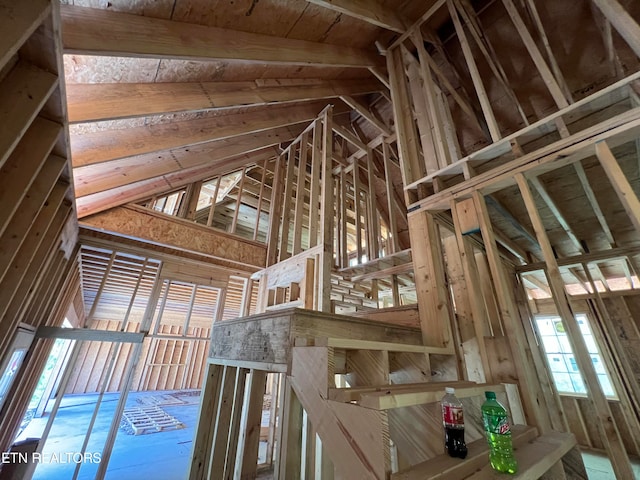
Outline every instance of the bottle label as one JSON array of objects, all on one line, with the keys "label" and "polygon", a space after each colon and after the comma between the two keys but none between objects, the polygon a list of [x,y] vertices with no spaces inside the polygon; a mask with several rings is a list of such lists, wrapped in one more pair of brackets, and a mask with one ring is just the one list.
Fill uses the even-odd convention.
[{"label": "bottle label", "polygon": [[443,411],[443,417],[444,423],[449,424],[460,425],[464,425],[463,410],[461,407],[452,406],[448,405],[443,405],[442,409]]},{"label": "bottle label", "polygon": [[510,424],[507,417],[503,415],[492,415],[484,414],[483,419],[484,427],[486,432],[491,433],[503,435],[510,433]]}]

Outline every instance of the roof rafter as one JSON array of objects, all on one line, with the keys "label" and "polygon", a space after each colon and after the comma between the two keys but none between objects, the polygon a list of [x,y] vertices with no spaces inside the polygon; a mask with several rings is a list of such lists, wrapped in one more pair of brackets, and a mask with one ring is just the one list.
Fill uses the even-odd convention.
[{"label": "roof rafter", "polygon": [[275,102],[307,101],[317,99],[336,97],[343,95],[359,95],[384,90],[384,86],[376,80],[274,80],[239,82],[148,83],[82,84],[71,84],[67,86],[67,97],[70,123],[97,121],[188,111],[197,111],[251,105],[264,105]]},{"label": "roof rafter", "polygon": [[307,0],[308,2],[358,19],[377,26],[400,33],[404,33],[407,29],[405,23],[399,15],[393,10],[383,5],[376,0]]},{"label": "roof rafter", "polygon": [[261,149],[270,146],[293,140],[304,128],[304,123],[298,127],[282,127],[262,132],[209,142],[194,146],[135,156],[74,169],[75,190],[76,196],[80,197],[111,189],[155,177],[206,164],[213,167],[227,158]]},{"label": "roof rafter", "polygon": [[220,174],[224,174],[245,166],[271,159],[279,154],[277,147],[269,147],[246,154],[239,155],[222,160],[215,166],[206,163],[164,175],[140,181],[130,184],[78,198],[76,204],[79,218],[132,202],[139,201],[154,195],[171,191],[200,180],[208,179]]},{"label": "roof rafter", "polygon": [[[72,157],[74,167],[84,166],[111,160],[207,142],[313,120],[326,105],[319,102],[313,102],[300,105],[254,109],[245,113],[208,117],[185,121],[158,124],[132,128],[111,130],[71,136]],[[344,112],[348,109],[341,104],[337,112]]]},{"label": "roof rafter", "polygon": [[272,36],[153,18],[111,11],[66,5],[61,5],[63,47],[66,53],[113,56],[180,59],[189,60],[240,60],[282,64],[305,65],[315,64],[328,66],[371,67],[382,63],[374,51]]}]

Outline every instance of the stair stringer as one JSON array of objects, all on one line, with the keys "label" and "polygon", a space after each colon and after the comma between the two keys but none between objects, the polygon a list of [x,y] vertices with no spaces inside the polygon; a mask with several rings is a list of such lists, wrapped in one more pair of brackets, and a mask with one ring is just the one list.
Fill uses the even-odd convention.
[{"label": "stair stringer", "polygon": [[390,470],[390,457],[388,420],[386,412],[374,410],[351,404],[327,400],[327,388],[335,386],[333,375],[333,347],[293,347],[290,382],[293,388],[322,442],[323,446],[333,463],[335,477],[347,480],[374,479],[385,480]]}]

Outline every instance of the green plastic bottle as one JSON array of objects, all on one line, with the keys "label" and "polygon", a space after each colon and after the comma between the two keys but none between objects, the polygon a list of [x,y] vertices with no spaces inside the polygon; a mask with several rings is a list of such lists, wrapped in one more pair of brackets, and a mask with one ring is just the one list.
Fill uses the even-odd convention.
[{"label": "green plastic bottle", "polygon": [[496,399],[495,392],[485,391],[486,400],[482,406],[482,414],[484,427],[490,450],[490,463],[493,469],[499,472],[513,474],[517,473],[517,463],[513,452],[511,430],[506,410]]}]

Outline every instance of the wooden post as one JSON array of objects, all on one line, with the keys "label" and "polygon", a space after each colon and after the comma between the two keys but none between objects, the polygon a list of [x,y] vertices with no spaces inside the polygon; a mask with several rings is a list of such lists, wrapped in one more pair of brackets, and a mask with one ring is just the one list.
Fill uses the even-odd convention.
[{"label": "wooden post", "polygon": [[601,388],[584,339],[565,292],[564,285],[556,259],[527,181],[523,174],[518,173],[515,177],[532,223],[547,266],[546,273],[556,306],[560,315],[588,393],[588,398],[593,407],[596,414],[596,424],[603,443],[610,459],[615,473],[618,478],[633,478],[634,476],[626,451],[606,398]]},{"label": "wooden post", "polygon": [[373,157],[374,153],[371,149],[367,149],[366,159],[367,159],[368,196],[368,210],[369,218],[367,231],[369,235],[368,239],[369,253],[369,261],[379,258],[379,241],[378,241],[380,229],[378,220],[378,216],[376,207],[377,203],[377,197],[375,185],[374,165],[374,161]]},{"label": "wooden post", "polygon": [[391,168],[391,162],[389,154],[389,147],[387,143],[383,141],[382,144],[384,169],[385,171],[385,182],[387,191],[388,213],[389,223],[388,227],[391,240],[387,246],[387,250],[386,254],[396,253],[400,250],[398,238],[398,233],[397,220],[394,211],[393,193],[394,186],[392,181]]},{"label": "wooden post", "polygon": [[479,191],[475,191],[473,195],[476,211],[496,292],[503,324],[509,343],[522,394],[524,406],[528,421],[538,427],[542,434],[550,430],[550,420],[548,414],[541,409],[540,405],[545,404],[538,398],[543,396],[536,376],[530,367],[531,363],[528,353],[528,347],[522,326],[516,317],[517,307],[499,255],[497,244],[483,195]]},{"label": "wooden post", "polygon": [[301,137],[300,144],[298,167],[298,172],[296,184],[295,210],[294,219],[293,251],[293,255],[299,254],[302,250],[303,211],[306,188],[306,171],[308,144],[308,133],[304,132]]},{"label": "wooden post", "polygon": [[250,370],[247,387],[248,391],[245,398],[246,402],[243,409],[241,424],[240,435],[241,435],[236,460],[236,467],[234,480],[241,480],[249,478],[255,478],[257,468],[257,464],[261,419],[266,379],[266,372],[253,369]]},{"label": "wooden post", "polygon": [[392,102],[396,128],[398,148],[400,155],[401,172],[404,185],[408,185],[419,179],[419,161],[418,142],[407,84],[402,57],[402,52],[398,47],[387,52],[387,66],[390,78]]},{"label": "wooden post", "polygon": [[[452,215],[454,224],[455,235],[467,287],[466,291],[468,295],[471,308],[472,321],[486,382],[494,382],[491,372],[491,368],[487,354],[484,338],[487,333],[489,322],[482,295],[482,291],[475,287],[480,284],[480,279],[472,246],[467,239],[463,236],[461,214],[460,209],[461,207],[460,202],[452,201]],[[473,204],[473,199],[468,199],[463,202],[469,203]]]},{"label": "wooden post", "polygon": [[323,250],[319,267],[320,271],[320,278],[318,300],[318,311],[331,312],[331,275],[333,264],[333,239],[334,217],[334,183],[332,171],[333,145],[332,138],[333,106],[329,106],[324,112],[322,122],[323,126],[322,135],[321,192],[322,198],[320,216],[320,233]]},{"label": "wooden post", "polygon": [[481,78],[472,52],[465,33],[452,0],[447,0],[447,4],[468,68],[474,84],[479,101],[493,141],[498,141],[501,137],[500,131],[495,117],[485,88]]},{"label": "wooden post", "polygon": [[636,55],[640,58],[640,27],[638,24],[617,0],[592,0],[601,11],[607,19],[615,28],[618,32],[627,42]]},{"label": "wooden post", "polygon": [[615,157],[605,141],[600,141],[595,144],[596,154],[617,195],[636,230],[640,233],[640,202],[633,189],[619,165]]},{"label": "wooden post", "polygon": [[428,212],[409,213],[408,220],[412,249],[412,253],[416,290],[423,341],[423,345],[438,347],[453,347],[450,325],[450,302],[445,275],[440,235],[432,213]]}]

